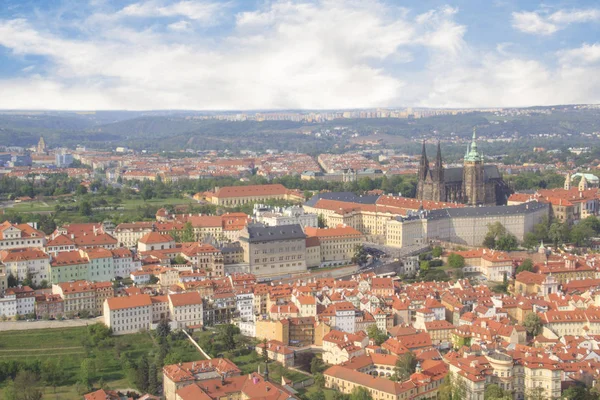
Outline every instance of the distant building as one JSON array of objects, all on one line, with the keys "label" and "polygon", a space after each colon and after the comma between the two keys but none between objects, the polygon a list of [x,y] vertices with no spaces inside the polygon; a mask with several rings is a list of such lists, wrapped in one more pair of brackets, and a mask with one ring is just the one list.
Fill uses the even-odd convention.
[{"label": "distant building", "polygon": [[72,154],[66,153],[59,153],[55,154],[55,163],[58,168],[63,168],[70,167],[73,163],[74,159]]},{"label": "distant building", "polygon": [[206,199],[213,204],[230,207],[238,206],[253,202],[263,202],[269,200],[283,200],[300,202],[304,200],[304,196],[299,192],[295,190],[290,190],[279,184],[269,184],[265,185],[229,186],[230,187],[215,188],[215,192],[209,192],[205,194]]},{"label": "distant building", "polygon": [[496,165],[483,165],[483,154],[478,151],[475,131],[474,129],[472,141],[466,152],[463,167],[453,168],[443,168],[440,144],[438,144],[435,166],[431,168],[427,157],[424,143],[418,172],[417,197],[420,200],[446,201],[462,203],[475,206],[482,205],[498,205],[505,204],[510,192],[508,185],[504,182]]},{"label": "distant building", "polygon": [[268,226],[275,226],[299,224],[302,228],[311,227],[318,228],[318,216],[314,213],[306,213],[302,207],[295,206],[286,208],[270,208],[266,206],[257,204],[254,212],[256,222],[263,223]]},{"label": "distant building", "polygon": [[244,262],[249,264],[249,272],[259,277],[275,277],[306,272],[306,236],[299,224],[271,227],[252,225],[247,227],[240,235],[240,242],[244,250]]},{"label": "distant building", "polygon": [[47,150],[44,138],[42,137],[44,136],[40,136],[39,143],[38,141],[36,153],[37,152],[39,154],[46,154]]}]

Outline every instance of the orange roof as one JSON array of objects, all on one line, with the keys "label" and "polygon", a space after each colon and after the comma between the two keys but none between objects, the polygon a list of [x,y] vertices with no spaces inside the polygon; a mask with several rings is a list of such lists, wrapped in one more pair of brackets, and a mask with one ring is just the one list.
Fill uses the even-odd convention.
[{"label": "orange roof", "polygon": [[308,236],[323,238],[330,237],[362,237],[362,233],[355,229],[349,226],[339,225],[334,228],[323,228],[305,227],[305,234]]},{"label": "orange roof", "polygon": [[169,235],[167,234],[163,235],[157,232],[149,232],[139,239],[139,242],[145,244],[165,243],[174,241],[173,240],[173,238]]},{"label": "orange roof", "polygon": [[152,303],[149,295],[145,294],[138,295],[125,297],[115,297],[107,299],[109,310],[116,310],[149,306],[151,306]]},{"label": "orange roof", "polygon": [[174,307],[202,304],[202,298],[198,292],[186,292],[188,293],[174,294],[169,295],[169,298]]},{"label": "orange roof", "polygon": [[49,257],[46,253],[39,249],[35,248],[21,248],[19,249],[12,249],[4,250],[0,251],[0,260],[5,263],[31,260],[40,259],[49,259]]},{"label": "orange roof", "polygon": [[46,244],[46,247],[61,246],[70,246],[75,245],[74,241],[62,234],[57,236]]},{"label": "orange roof", "polygon": [[265,185],[232,186],[219,188],[214,195],[214,196],[219,198],[236,197],[263,196],[280,195],[285,195],[290,191],[281,184],[267,184]]},{"label": "orange roof", "polygon": [[78,250],[74,250],[70,251],[66,251],[57,253],[53,258],[51,262],[51,266],[55,267],[56,266],[73,265],[86,264],[88,263],[88,259],[82,255]]}]

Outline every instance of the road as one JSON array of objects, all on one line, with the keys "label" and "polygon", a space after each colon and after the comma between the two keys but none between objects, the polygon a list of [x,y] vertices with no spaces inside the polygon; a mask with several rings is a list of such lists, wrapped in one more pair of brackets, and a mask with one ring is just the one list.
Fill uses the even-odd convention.
[{"label": "road", "polygon": [[103,321],[102,317],[95,317],[97,318],[83,319],[76,319],[59,321],[57,320],[51,320],[47,321],[43,320],[33,321],[29,322],[25,321],[12,321],[0,322],[0,331],[27,330],[39,329],[60,328],[77,327],[91,325]]}]

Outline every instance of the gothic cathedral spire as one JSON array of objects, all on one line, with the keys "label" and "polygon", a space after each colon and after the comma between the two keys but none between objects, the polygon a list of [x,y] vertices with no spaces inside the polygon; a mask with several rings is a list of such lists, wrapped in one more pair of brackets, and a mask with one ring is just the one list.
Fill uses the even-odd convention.
[{"label": "gothic cathedral spire", "polygon": [[436,168],[435,170],[436,174],[436,179],[439,183],[444,181],[444,172],[442,158],[440,141],[438,140],[437,148],[436,163]]},{"label": "gothic cathedral spire", "polygon": [[427,156],[426,151],[425,141],[423,141],[422,146],[422,151],[420,163],[419,168],[419,177],[424,180],[425,179],[429,173],[429,164]]}]

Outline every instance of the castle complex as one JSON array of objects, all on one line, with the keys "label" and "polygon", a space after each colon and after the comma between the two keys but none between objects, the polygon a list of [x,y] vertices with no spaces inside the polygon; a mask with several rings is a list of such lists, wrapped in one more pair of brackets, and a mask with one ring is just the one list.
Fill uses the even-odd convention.
[{"label": "castle complex", "polygon": [[465,155],[463,167],[449,168],[443,168],[440,144],[438,143],[435,165],[430,167],[424,143],[418,173],[417,198],[421,200],[426,200],[463,203],[471,206],[486,205],[501,205],[506,204],[506,200],[511,191],[502,178],[496,165],[483,165],[483,155],[477,150],[476,134],[474,129],[472,141]]}]

